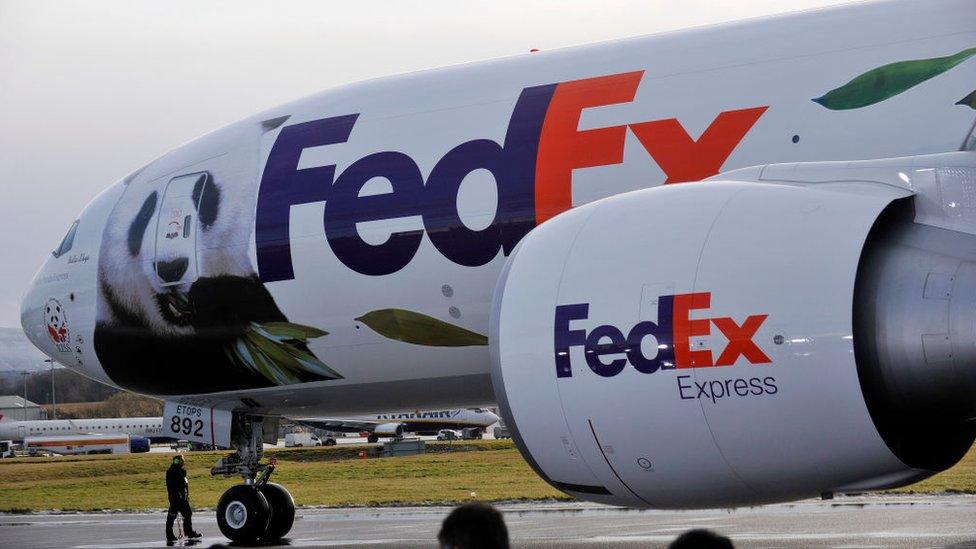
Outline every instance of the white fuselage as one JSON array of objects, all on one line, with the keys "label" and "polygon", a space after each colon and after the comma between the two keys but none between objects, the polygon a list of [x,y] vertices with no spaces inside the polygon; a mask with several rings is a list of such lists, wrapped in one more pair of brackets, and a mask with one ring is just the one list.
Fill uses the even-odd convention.
[{"label": "white fuselage", "polygon": [[428,433],[443,429],[460,429],[471,427],[483,429],[497,422],[500,418],[490,410],[478,409],[431,410],[420,410],[334,418],[311,417],[307,418],[294,418],[297,422],[314,427],[339,432],[366,432],[373,433],[378,431],[393,432],[415,432]]},{"label": "white fuselage", "polygon": [[153,439],[164,438],[161,417],[135,417],[127,418],[79,419],[20,421],[0,422],[0,439],[5,439],[21,441],[26,437],[43,437],[72,435],[103,434],[111,435],[124,434],[135,437],[141,437]]},{"label": "white fuselage", "polygon": [[493,402],[487,343],[491,297],[506,257],[528,230],[569,208],[636,189],[702,179],[724,170],[777,162],[868,159],[960,150],[975,122],[971,106],[957,103],[974,89],[976,62],[972,59],[882,101],[866,90],[843,91],[855,76],[900,61],[957,55],[976,45],[976,11],[970,1],[942,0],[935,2],[885,2],[618,41],[379,79],[345,86],[278,107],[216,131],[170,152],[107,189],[86,208],[66,249],[46,261],[24,299],[22,321],[31,340],[52,358],[93,378],[138,392],[171,398],[192,395],[199,404],[294,416],[361,413],[379,409],[476,405]]},{"label": "white fuselage", "polygon": [[487,427],[497,422],[499,418],[494,413],[479,409],[459,409],[455,410],[434,410],[377,414],[372,416],[358,416],[352,419],[364,421],[373,421],[378,423],[393,422],[401,422],[406,424],[417,425],[431,424],[436,425],[446,423],[462,427]]}]

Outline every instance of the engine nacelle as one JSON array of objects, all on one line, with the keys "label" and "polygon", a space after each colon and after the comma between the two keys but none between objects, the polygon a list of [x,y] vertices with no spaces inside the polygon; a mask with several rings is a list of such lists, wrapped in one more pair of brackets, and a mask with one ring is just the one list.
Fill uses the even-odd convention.
[{"label": "engine nacelle", "polygon": [[403,424],[391,422],[389,423],[384,423],[376,426],[373,431],[374,435],[382,437],[398,437],[403,435]]},{"label": "engine nacelle", "polygon": [[496,289],[491,320],[492,376],[501,411],[524,457],[548,483],[576,497],[617,505],[681,508],[747,505],[901,485],[923,478],[956,462],[976,439],[976,202],[976,155],[969,152],[876,161],[774,165],[731,172],[705,183],[660,187],[616,196],[571,210],[532,230],[510,257]]},{"label": "engine nacelle", "polygon": [[151,442],[149,438],[145,437],[134,436],[130,436],[129,440],[130,448],[130,453],[140,453],[149,452],[151,448]]}]

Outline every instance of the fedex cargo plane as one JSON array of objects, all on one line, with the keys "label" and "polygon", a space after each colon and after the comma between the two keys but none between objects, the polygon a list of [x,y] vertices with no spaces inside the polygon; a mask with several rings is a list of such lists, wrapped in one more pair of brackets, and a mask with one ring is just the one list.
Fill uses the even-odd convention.
[{"label": "fedex cargo plane", "polygon": [[235,541],[278,538],[291,527],[291,496],[268,478],[274,465],[261,461],[261,440],[273,434],[277,418],[355,414],[386,408],[474,406],[496,402],[524,458],[552,485],[578,498],[626,506],[672,508],[739,506],[907,484],[949,467],[972,445],[976,429],[976,11],[971,0],[897,0],[801,13],[407,74],[348,85],[260,113],[175,149],[109,186],[86,207],[33,280],[22,304],[22,324],[32,341],[50,357],[99,381],[167,400],[164,428],[175,436],[237,449],[212,470],[247,480],[227,491],[216,509],[221,531]]}]

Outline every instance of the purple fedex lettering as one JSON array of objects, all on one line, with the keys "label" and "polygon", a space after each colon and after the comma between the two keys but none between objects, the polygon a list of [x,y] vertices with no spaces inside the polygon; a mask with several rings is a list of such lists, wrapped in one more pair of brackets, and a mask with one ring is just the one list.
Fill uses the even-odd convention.
[{"label": "purple fedex lettering", "polygon": [[569,348],[576,346],[584,346],[586,339],[586,330],[570,330],[569,325],[572,320],[585,320],[588,316],[589,304],[557,305],[555,312],[554,346],[557,377],[572,377],[571,361],[569,355]]},{"label": "purple fedex lettering", "polygon": [[[464,143],[449,151],[434,167],[427,182],[424,213],[424,225],[433,244],[443,255],[455,263],[467,266],[477,266],[485,264],[495,257],[500,249],[507,255],[524,236],[535,226],[534,177],[542,127],[556,85],[545,85],[523,89],[511,116],[503,146],[491,140],[475,140]],[[491,225],[480,231],[471,230],[462,223],[456,206],[459,187],[466,176],[477,169],[485,169],[493,175],[498,190],[497,213]]]},{"label": "purple fedex lettering", "polygon": [[[589,304],[560,305],[555,308],[554,337],[556,377],[573,377],[569,352],[571,347],[584,347],[584,356],[588,366],[595,373],[603,377],[612,377],[618,375],[629,361],[637,371],[644,373],[653,373],[660,369],[675,369],[672,320],[674,296],[660,296],[658,303],[658,322],[644,321],[637,323],[625,337],[622,331],[614,326],[602,325],[595,328],[589,333],[581,329],[570,329],[570,322],[574,320],[584,320],[588,318]],[[653,358],[646,357],[640,348],[646,336],[652,336],[656,341],[657,352]],[[604,363],[601,356],[626,354],[627,359],[619,358]]]},{"label": "purple fedex lettering", "polygon": [[341,143],[348,139],[358,114],[353,114],[297,124],[283,128],[273,146],[266,164],[259,190],[256,217],[256,250],[258,270],[263,281],[268,282],[294,279],[290,242],[289,218],[291,206],[327,200],[335,170],[335,165],[301,169],[297,168],[302,151],[306,148]]},{"label": "purple fedex lettering", "polygon": [[[420,245],[423,231],[412,231],[394,232],[383,244],[371,245],[361,239],[356,227],[357,223],[369,221],[407,217],[420,214],[421,200],[424,188],[423,178],[417,165],[408,155],[398,152],[387,151],[369,155],[355,162],[337,178],[324,211],[326,237],[335,255],[349,268],[366,275],[383,275],[398,271],[410,262]],[[386,178],[390,183],[393,192],[378,195],[358,196],[362,188],[369,180],[377,177]]]},{"label": "purple fedex lettering", "polygon": [[[346,142],[358,115],[329,118],[283,128],[269,156],[258,195],[256,237],[259,276],[266,282],[294,279],[288,227],[290,208],[294,205],[326,201],[324,225],[326,236],[335,256],[346,266],[362,274],[378,276],[400,271],[414,256],[422,239],[422,231],[397,232],[380,245],[371,245],[360,238],[356,223],[421,215],[426,230],[434,246],[451,261],[468,266],[483,265],[495,257],[500,249],[507,253],[535,226],[534,175],[540,132],[555,84],[523,89],[514,108],[503,146],[491,140],[471,140],[452,149],[435,165],[425,185],[417,164],[405,153],[390,151],[374,153],[355,162],[335,179],[335,165],[298,170],[297,165],[303,148]],[[455,204],[460,184],[469,173],[482,168],[493,174],[498,191],[498,208],[491,226],[479,231],[468,229],[461,221]],[[358,196],[364,183],[377,177],[388,179],[394,192],[383,195]]]}]

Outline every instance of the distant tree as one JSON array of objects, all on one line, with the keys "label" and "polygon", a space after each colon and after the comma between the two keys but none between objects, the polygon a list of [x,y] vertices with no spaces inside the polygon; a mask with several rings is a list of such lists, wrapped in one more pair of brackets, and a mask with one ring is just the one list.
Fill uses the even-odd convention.
[{"label": "distant tree", "polygon": [[130,417],[161,416],[163,411],[163,402],[159,400],[126,392],[119,392],[109,397],[102,405],[102,411],[106,417]]},{"label": "distant tree", "polygon": [[[56,368],[54,372],[55,395],[57,403],[88,402],[96,402],[105,400],[120,390],[92,380],[66,368]],[[27,399],[39,404],[49,404],[51,400],[51,370],[28,374],[27,382]],[[8,377],[0,381],[0,394],[7,395],[24,395],[24,382],[23,377]]]},{"label": "distant tree", "polygon": [[[159,400],[122,391],[83,376],[67,368],[56,368],[53,372],[58,418],[132,417],[157,416],[162,414],[163,403]],[[42,405],[51,404],[51,380],[52,372],[48,370],[29,374],[27,380],[27,399]],[[23,377],[9,377],[0,380],[0,395],[23,395]],[[89,403],[84,406],[71,406],[75,403]]]}]

